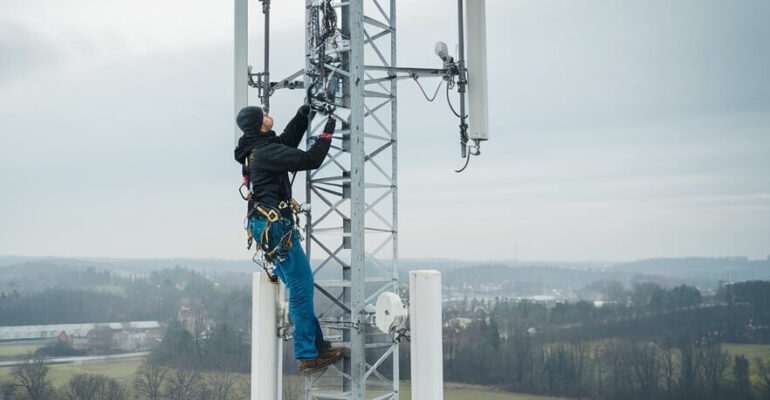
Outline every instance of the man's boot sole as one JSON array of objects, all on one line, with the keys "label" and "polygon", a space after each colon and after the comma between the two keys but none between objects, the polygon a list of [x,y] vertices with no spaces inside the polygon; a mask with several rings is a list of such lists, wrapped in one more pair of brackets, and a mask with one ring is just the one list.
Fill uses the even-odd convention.
[{"label": "man's boot sole", "polygon": [[350,358],[350,350],[347,348],[340,348],[340,352],[338,353],[337,357],[332,358],[328,361],[318,366],[306,369],[300,372],[304,375],[309,375],[318,372],[322,372],[328,368],[331,365],[343,358]]},{"label": "man's boot sole", "polygon": [[325,372],[328,368],[330,366],[325,366],[313,368],[308,368],[300,373],[304,376],[308,376],[317,373],[321,373]]}]

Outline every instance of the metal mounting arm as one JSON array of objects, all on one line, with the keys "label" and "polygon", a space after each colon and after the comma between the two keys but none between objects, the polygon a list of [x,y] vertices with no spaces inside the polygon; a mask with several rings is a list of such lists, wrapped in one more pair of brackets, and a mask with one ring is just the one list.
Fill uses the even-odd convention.
[{"label": "metal mounting arm", "polygon": [[[377,71],[394,71],[398,73],[404,74],[403,77],[410,77],[413,75],[422,76],[444,77],[453,75],[453,73],[450,69],[440,68],[429,68],[407,67],[390,67],[382,66],[368,65],[364,67],[368,70]],[[390,78],[395,79],[399,76],[391,74]]]}]

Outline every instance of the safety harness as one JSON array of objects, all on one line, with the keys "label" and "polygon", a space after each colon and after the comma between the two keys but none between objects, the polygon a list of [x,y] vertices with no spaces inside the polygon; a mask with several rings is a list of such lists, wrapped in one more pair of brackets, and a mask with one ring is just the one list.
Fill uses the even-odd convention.
[{"label": "safety harness", "polygon": [[[248,173],[248,157],[242,167],[243,181],[239,189],[240,196],[248,202],[247,211],[244,222],[247,238],[247,249],[250,249],[255,240],[250,225],[250,220],[255,214],[264,217],[266,225],[256,242],[256,250],[252,260],[263,268],[272,282],[277,282],[278,278],[273,272],[275,268],[274,260],[283,261],[283,256],[293,247],[292,236],[295,226],[299,226],[298,214],[307,213],[294,198],[282,201],[276,207],[257,201],[250,189],[250,183]],[[279,221],[282,216],[291,222],[290,228],[274,243],[270,243],[270,230],[273,224]],[[293,182],[296,176],[296,171],[291,181]]]},{"label": "safety harness", "polygon": [[[265,257],[271,262],[278,254],[279,249],[286,251],[292,248],[291,235],[293,228],[296,223],[293,217],[300,212],[300,205],[293,199],[280,202],[277,208],[257,201],[247,214],[247,222],[255,213],[263,216],[267,222],[265,228],[257,241],[258,248],[265,252]],[[269,231],[272,224],[276,222],[284,215],[287,209],[291,214],[291,218],[287,218],[292,222],[292,228],[287,231],[275,245],[271,247],[269,241]],[[247,226],[248,236],[247,248],[250,248],[253,238],[251,230]]]}]

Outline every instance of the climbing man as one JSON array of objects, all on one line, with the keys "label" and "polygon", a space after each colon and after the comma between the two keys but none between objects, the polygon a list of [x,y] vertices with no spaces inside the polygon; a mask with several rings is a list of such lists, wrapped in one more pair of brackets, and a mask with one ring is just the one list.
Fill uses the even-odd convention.
[{"label": "climbing man", "polygon": [[250,189],[247,229],[250,234],[249,244],[253,238],[266,261],[274,266],[273,273],[287,285],[289,300],[289,315],[294,327],[294,350],[300,372],[307,374],[321,370],[343,357],[349,357],[349,347],[333,347],[324,338],[314,310],[314,279],[308,259],[300,244],[300,234],[295,222],[294,213],[300,210],[293,198],[289,172],[316,169],[321,165],[329,150],[336,120],[330,115],[323,131],[306,152],[297,148],[315,113],[306,105],[302,105],[280,136],[273,131],[273,118],[257,106],[244,107],[238,114],[236,121],[243,133],[234,152],[235,158],[243,167],[244,182]]}]

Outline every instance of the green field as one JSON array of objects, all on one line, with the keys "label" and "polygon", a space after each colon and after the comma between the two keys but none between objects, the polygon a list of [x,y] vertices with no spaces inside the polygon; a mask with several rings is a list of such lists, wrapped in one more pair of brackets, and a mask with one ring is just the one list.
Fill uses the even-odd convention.
[{"label": "green field", "polygon": [[[64,384],[73,376],[79,373],[86,373],[103,375],[109,377],[114,378],[125,384],[130,383],[135,371],[142,361],[141,359],[133,359],[129,360],[93,361],[80,364],[67,364],[51,365],[49,375],[56,387]],[[0,382],[8,382],[11,378],[12,368],[8,367],[0,368]]]},{"label": "green field", "polygon": [[[444,389],[444,400],[557,400],[561,398],[512,393],[501,391],[495,389],[472,385],[463,385],[450,383],[446,383]],[[411,400],[411,391],[408,383],[402,383],[400,400]]]},{"label": "green field", "polygon": [[95,361],[79,364],[67,364],[51,366],[51,371],[50,375],[56,387],[64,384],[74,375],[81,373],[97,374],[113,378],[124,384],[130,384],[136,370],[142,362],[142,359],[132,359],[128,360]]},{"label": "green field", "polygon": [[0,345],[0,358],[22,356],[30,353],[34,353],[40,346],[39,345],[25,344],[20,345]]},{"label": "green field", "polygon": [[738,355],[742,355],[751,360],[761,358],[770,359],[770,345],[762,344],[745,344],[723,343],[721,347],[732,356]]}]

